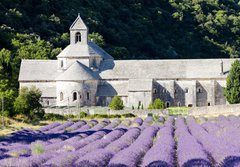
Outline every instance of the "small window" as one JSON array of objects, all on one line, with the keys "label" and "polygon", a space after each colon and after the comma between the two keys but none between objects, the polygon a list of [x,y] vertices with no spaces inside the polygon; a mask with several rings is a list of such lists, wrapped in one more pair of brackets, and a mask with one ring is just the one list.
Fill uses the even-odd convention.
[{"label": "small window", "polygon": [[187,88],[185,88],[185,93],[188,93],[189,89]]},{"label": "small window", "polygon": [[153,90],[154,95],[155,94],[157,94],[157,89],[155,87]]},{"label": "small window", "polygon": [[192,104],[188,104],[188,107],[192,107]]},{"label": "small window", "polygon": [[73,101],[77,100],[77,92],[74,92],[73,95]]},{"label": "small window", "polygon": [[77,32],[75,36],[75,43],[80,42],[81,42],[81,33],[79,32]]},{"label": "small window", "polygon": [[63,68],[63,64],[64,66],[63,61],[62,59],[60,64],[61,68]]},{"label": "small window", "polygon": [[175,88],[174,93],[177,93],[177,89],[176,90]]},{"label": "small window", "polygon": [[87,92],[87,100],[91,99],[90,98],[90,94],[91,93]]},{"label": "small window", "polygon": [[170,108],[170,102],[166,102],[165,106],[168,108],[169,106]]},{"label": "small window", "polygon": [[208,106],[211,106],[211,104],[212,103],[208,102]]},{"label": "small window", "polygon": [[46,100],[46,105],[49,105],[49,100]]},{"label": "small window", "polygon": [[200,87],[198,87],[197,90],[198,93],[202,93],[202,88]]},{"label": "small window", "polygon": [[61,102],[64,98],[63,92],[60,92],[60,100]]}]

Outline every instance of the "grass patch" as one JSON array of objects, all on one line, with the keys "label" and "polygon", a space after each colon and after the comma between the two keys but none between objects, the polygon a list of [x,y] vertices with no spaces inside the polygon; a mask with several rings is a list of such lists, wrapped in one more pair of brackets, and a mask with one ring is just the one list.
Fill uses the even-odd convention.
[{"label": "grass patch", "polygon": [[168,115],[188,115],[189,113],[189,108],[187,107],[171,107],[166,109],[168,109]]},{"label": "grass patch", "polygon": [[43,145],[39,143],[35,143],[31,148],[32,154],[40,154],[44,153],[45,150]]}]

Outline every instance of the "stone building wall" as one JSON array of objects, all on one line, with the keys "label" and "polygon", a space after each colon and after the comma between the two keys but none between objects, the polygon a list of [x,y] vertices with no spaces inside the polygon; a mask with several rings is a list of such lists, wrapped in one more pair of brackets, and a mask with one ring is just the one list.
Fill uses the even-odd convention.
[{"label": "stone building wall", "polygon": [[128,95],[128,105],[126,106],[130,107],[134,106],[134,108],[137,108],[139,104],[139,103],[143,104],[143,107],[146,108],[149,106],[150,102],[152,102],[152,92],[149,92],[145,91],[143,92],[129,92]]},{"label": "stone building wall", "polygon": [[[174,96],[175,106],[192,106],[196,106],[196,81],[194,80],[178,80],[180,81],[175,81],[175,85]],[[180,105],[179,104],[180,102]]]},{"label": "stone building wall", "polygon": [[224,80],[216,80],[215,85],[215,105],[222,105],[228,103],[226,100],[225,96],[224,95],[224,87],[226,87],[226,81]]},{"label": "stone building wall", "polygon": [[[67,81],[69,82],[63,81],[57,81],[57,85],[56,89],[57,95],[57,105],[60,106],[79,106],[77,105],[84,106],[92,106],[96,105],[96,94],[98,81],[83,81],[75,82]],[[73,97],[73,93],[76,92],[77,94],[77,100],[74,100]],[[61,101],[61,93],[63,93],[63,98]]]},{"label": "stone building wall", "polygon": [[154,84],[156,88],[156,92],[155,94],[153,90],[153,93],[154,99],[159,98],[165,102],[167,103],[168,101],[169,105],[170,106],[174,106],[174,80],[156,80],[156,82]]}]

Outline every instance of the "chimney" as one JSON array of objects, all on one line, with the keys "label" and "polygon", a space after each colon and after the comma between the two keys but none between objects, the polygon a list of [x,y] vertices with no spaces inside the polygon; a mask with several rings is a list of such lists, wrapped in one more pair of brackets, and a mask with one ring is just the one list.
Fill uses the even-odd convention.
[{"label": "chimney", "polygon": [[221,60],[220,64],[221,68],[221,72],[220,75],[221,75],[225,74],[223,72],[223,61]]}]

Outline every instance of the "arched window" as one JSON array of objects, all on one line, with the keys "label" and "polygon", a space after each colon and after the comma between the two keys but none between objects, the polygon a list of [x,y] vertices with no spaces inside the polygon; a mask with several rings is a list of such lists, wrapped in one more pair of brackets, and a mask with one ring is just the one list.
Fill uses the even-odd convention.
[{"label": "arched window", "polygon": [[80,42],[81,42],[81,33],[79,32],[78,31],[75,35],[75,43]]},{"label": "arched window", "polygon": [[73,101],[77,100],[77,92],[74,92],[73,95]]},{"label": "arched window", "polygon": [[170,107],[170,102],[167,101],[165,104],[166,108]]},{"label": "arched window", "polygon": [[64,99],[63,92],[60,92],[60,101],[62,101]]},{"label": "arched window", "polygon": [[154,95],[155,94],[157,94],[157,89],[155,87],[153,90]]},{"label": "arched window", "polygon": [[63,68],[63,61],[62,59],[60,64],[61,68]]},{"label": "arched window", "polygon": [[202,88],[200,87],[198,87],[197,90],[198,93],[202,93]]}]

